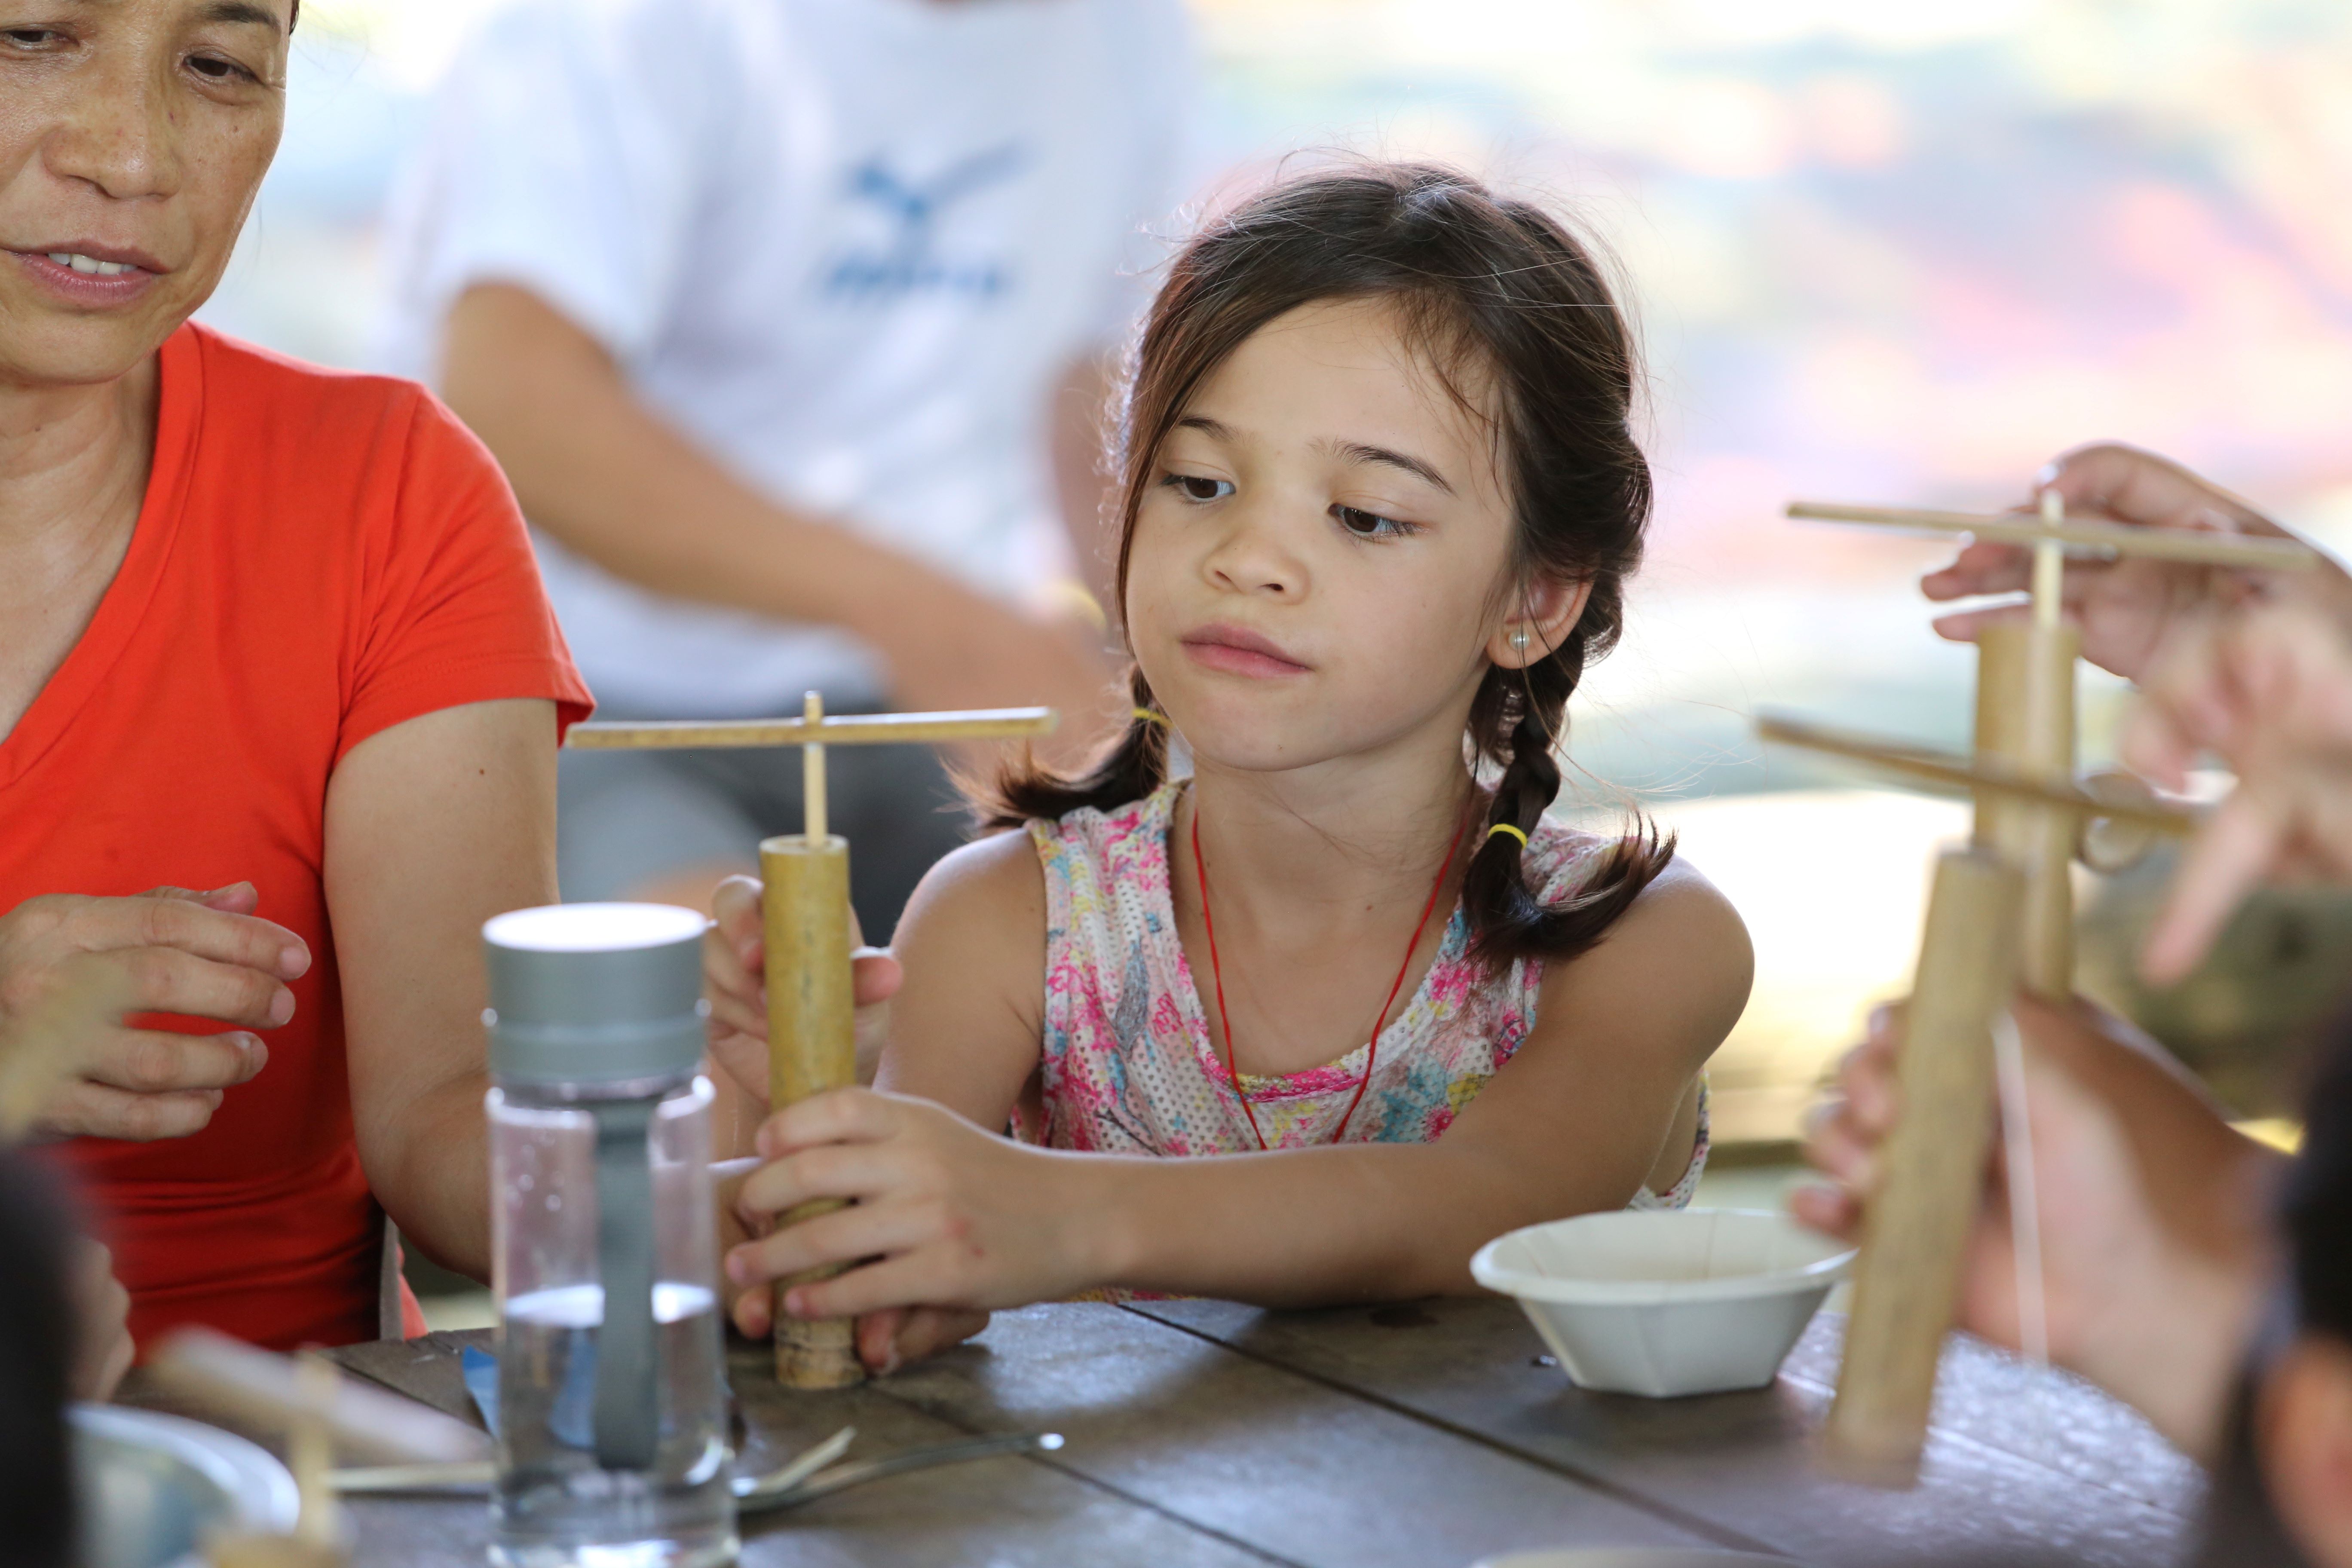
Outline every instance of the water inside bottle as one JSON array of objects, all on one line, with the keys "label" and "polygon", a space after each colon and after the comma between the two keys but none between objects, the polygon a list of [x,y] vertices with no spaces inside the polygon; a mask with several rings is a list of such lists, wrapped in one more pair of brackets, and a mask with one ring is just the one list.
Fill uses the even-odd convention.
[{"label": "water inside bottle", "polygon": [[713,1291],[698,1285],[662,1280],[654,1291],[659,1440],[653,1468],[642,1472],[607,1472],[596,1465],[593,1432],[595,1351],[604,1312],[603,1287],[591,1283],[536,1290],[506,1301],[499,1352],[499,1420],[502,1463],[494,1503],[495,1538],[491,1560],[504,1568],[702,1568],[732,1561],[737,1548],[726,1421],[722,1335]]}]

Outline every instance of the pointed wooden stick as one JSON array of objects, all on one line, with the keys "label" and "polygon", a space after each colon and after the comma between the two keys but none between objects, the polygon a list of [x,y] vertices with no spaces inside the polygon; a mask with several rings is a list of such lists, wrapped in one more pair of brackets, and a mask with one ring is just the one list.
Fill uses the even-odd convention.
[{"label": "pointed wooden stick", "polygon": [[1793,519],[1933,532],[1973,534],[1979,539],[2033,545],[2053,537],[2062,544],[2090,552],[2231,568],[2290,572],[2308,569],[2321,559],[2315,551],[2295,541],[2085,521],[2066,521],[2052,528],[2032,516],[1960,513],[1937,510],[1800,501],[1789,504],[1786,514]]},{"label": "pointed wooden stick", "polygon": [[1926,748],[1916,748],[1778,715],[1759,714],[1755,721],[1759,737],[1767,742],[1843,757],[1957,793],[1988,791],[2069,809],[2086,817],[2132,824],[2175,837],[2193,834],[2202,819],[2194,810],[2155,798],[2146,803],[2100,796],[2074,784],[2051,782],[1990,759],[1975,759]]}]

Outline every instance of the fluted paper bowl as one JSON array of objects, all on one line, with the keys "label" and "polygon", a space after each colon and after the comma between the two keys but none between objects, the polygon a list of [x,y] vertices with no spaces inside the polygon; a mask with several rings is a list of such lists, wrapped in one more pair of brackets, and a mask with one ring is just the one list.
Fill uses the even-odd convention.
[{"label": "fluted paper bowl", "polygon": [[1570,1379],[1584,1389],[1666,1397],[1765,1387],[1854,1256],[1852,1248],[1776,1213],[1703,1209],[1597,1213],[1516,1230],[1486,1245],[1472,1260],[1473,1276],[1484,1287],[1517,1299]]}]

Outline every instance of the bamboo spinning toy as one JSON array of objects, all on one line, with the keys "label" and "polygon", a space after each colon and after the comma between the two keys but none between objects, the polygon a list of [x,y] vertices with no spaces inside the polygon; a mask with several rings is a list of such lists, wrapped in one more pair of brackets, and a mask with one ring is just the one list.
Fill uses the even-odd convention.
[{"label": "bamboo spinning toy", "polygon": [[[1898,1072],[1905,1114],[1884,1145],[1880,1184],[1867,1207],[1838,1388],[1823,1437],[1831,1466],[1853,1479],[1902,1487],[1916,1479],[1942,1341],[1953,1320],[1967,1236],[1977,1211],[1996,1097],[1995,1034],[2011,1035],[2005,1009],[2016,985],[2054,1003],[2072,997],[2074,965],[2071,864],[2079,853],[2098,869],[2119,869],[2159,835],[2189,831],[2196,816],[2127,779],[2076,779],[2075,668],[2081,638],[2061,616],[2063,561],[2069,548],[2105,559],[2142,557],[2221,568],[2295,571],[2311,565],[2315,553],[2293,542],[2067,521],[2056,493],[2045,492],[2041,519],[1799,503],[1787,509],[1790,518],[1946,532],[2032,545],[2032,615],[1980,629],[1973,754],[1958,757],[1769,717],[1758,726],[1765,740],[1854,759],[1930,787],[1968,789],[1977,801],[1972,844],[1943,853],[1936,868]],[[2027,1215],[2016,1225],[2023,1334],[2030,1347],[2041,1337],[2038,1245]],[[2021,1118],[2020,1056],[2011,1047],[2002,1067]],[[2011,1149],[2014,1185],[2030,1177],[2030,1148]]]},{"label": "bamboo spinning toy", "polygon": [[[803,834],[769,838],[760,846],[763,881],[772,1104],[776,1110],[823,1091],[856,1082],[847,841],[828,829],[824,751],[829,744],[885,744],[1034,738],[1052,732],[1057,717],[1045,708],[826,718],[818,693],[809,692],[800,720],[575,725],[566,745],[584,749],[663,749],[800,745],[803,753],[804,825]],[[850,1320],[807,1321],[787,1317],[782,1307],[784,1290],[841,1271],[829,1268],[780,1284],[775,1318],[776,1370],[780,1383],[803,1389],[847,1386],[864,1379]],[[793,1210],[786,1220],[796,1223],[841,1205],[822,1201]]]}]

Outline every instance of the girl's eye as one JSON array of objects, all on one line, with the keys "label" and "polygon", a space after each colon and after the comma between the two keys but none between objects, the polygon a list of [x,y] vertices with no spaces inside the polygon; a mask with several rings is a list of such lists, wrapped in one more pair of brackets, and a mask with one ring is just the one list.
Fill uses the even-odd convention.
[{"label": "girl's eye", "polygon": [[1162,481],[1191,501],[1204,503],[1224,499],[1235,493],[1235,488],[1230,481],[1201,476],[1171,473]]},{"label": "girl's eye", "polygon": [[1335,505],[1331,513],[1339,525],[1352,535],[1363,538],[1389,538],[1404,536],[1415,531],[1413,525],[1345,505]]}]

